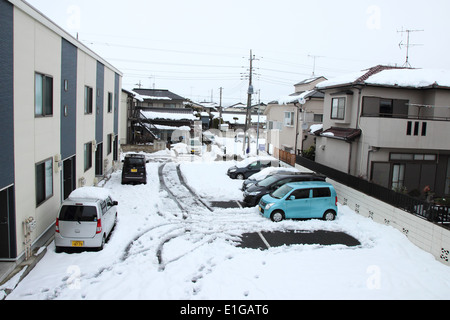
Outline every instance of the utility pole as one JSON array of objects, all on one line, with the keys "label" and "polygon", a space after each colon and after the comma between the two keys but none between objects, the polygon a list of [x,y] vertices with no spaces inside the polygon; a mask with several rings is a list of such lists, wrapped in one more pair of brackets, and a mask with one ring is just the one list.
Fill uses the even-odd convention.
[{"label": "utility pole", "polygon": [[[249,80],[248,95],[247,104],[246,117],[244,135],[243,148],[243,152],[245,156],[245,150],[247,138],[247,131],[251,124],[251,108],[252,94],[254,94],[253,83],[252,85],[253,75],[253,60],[257,60],[254,55],[252,54],[252,50],[250,50],[250,59]],[[250,143],[250,141],[247,142]]]},{"label": "utility pole", "polygon": [[222,98],[223,88],[221,87],[219,88],[220,92],[220,98],[219,107],[220,117],[220,121],[222,121]]},{"label": "utility pole", "polygon": [[407,49],[406,56],[406,60],[403,66],[404,67],[406,67],[411,68],[411,64],[409,62],[409,48],[415,46],[421,46],[421,44],[410,44],[410,33],[413,32],[422,32],[425,30],[405,30],[404,32],[403,27],[401,31],[397,31],[398,33],[402,33],[402,34],[406,32],[407,34],[407,43],[405,46],[402,42],[404,41],[402,40],[399,45],[399,46],[401,50],[404,45]]}]

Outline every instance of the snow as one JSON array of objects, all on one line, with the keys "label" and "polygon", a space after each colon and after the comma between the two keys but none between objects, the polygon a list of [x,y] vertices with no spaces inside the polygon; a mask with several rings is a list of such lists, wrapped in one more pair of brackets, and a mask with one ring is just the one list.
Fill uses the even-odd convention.
[{"label": "snow", "polygon": [[292,95],[287,96],[283,96],[278,99],[278,104],[282,105],[286,105],[292,103],[298,102],[299,104],[301,101],[301,99],[305,99],[308,95],[314,92],[316,90],[309,90],[311,91],[306,91],[302,93],[299,95],[294,96]]},{"label": "snow", "polygon": [[69,199],[73,200],[74,199],[99,199],[104,200],[108,198],[111,194],[109,190],[103,188],[97,187],[83,187],[75,190],[71,192],[70,196],[69,194]]},{"label": "snow", "polygon": [[449,70],[425,69],[392,69],[390,70],[385,70],[370,77],[365,81],[367,84],[386,85],[404,87],[411,87],[416,88],[427,87],[435,85],[450,87],[450,74]]},{"label": "snow", "polygon": [[314,134],[316,132],[323,129],[323,124],[313,124],[312,126],[311,124],[310,131],[310,132]]},{"label": "snow", "polygon": [[[435,85],[446,87],[450,87],[450,74],[449,70],[431,69],[387,69],[373,75],[363,82],[367,84],[404,87],[419,88],[429,87]],[[320,83],[316,87],[319,89],[340,85],[352,83],[368,72],[367,70],[358,72],[351,73],[336,77]]]},{"label": "snow", "polygon": [[[120,171],[114,172],[104,187],[118,203],[118,221],[112,235],[101,252],[55,253],[53,242],[48,247],[45,256],[5,299],[12,300],[38,300],[51,299],[76,300],[119,299],[217,300],[340,299],[447,299],[450,295],[450,268],[439,262],[430,254],[413,245],[403,233],[390,226],[379,224],[357,214],[348,207],[340,204],[337,220],[332,222],[318,220],[273,222],[261,216],[255,208],[215,208],[212,212],[201,206],[190,208],[184,216],[160,183],[158,172],[162,165],[166,183],[176,181],[170,191],[185,205],[189,191],[177,183],[177,164],[187,184],[205,201],[230,201],[242,199],[239,189],[243,182],[229,179],[226,172],[236,161],[208,161],[216,156],[205,157],[173,158],[171,151],[166,150],[147,156],[155,160],[147,163],[148,181],[146,185],[120,185]],[[356,247],[311,245],[287,245],[260,250],[237,247],[241,234],[250,232],[288,230],[311,232],[317,230],[344,232],[358,239],[361,245]]]},{"label": "snow", "polygon": [[186,113],[178,113],[166,112],[146,111],[141,111],[142,115],[146,118],[151,120],[158,119],[182,120],[197,120],[198,118],[193,115],[194,114]]}]

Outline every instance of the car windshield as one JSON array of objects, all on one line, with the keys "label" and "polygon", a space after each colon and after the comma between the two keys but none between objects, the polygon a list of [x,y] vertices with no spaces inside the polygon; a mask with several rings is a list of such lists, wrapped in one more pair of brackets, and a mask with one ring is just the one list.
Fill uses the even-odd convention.
[{"label": "car windshield", "polygon": [[145,162],[143,158],[133,158],[129,157],[131,158],[125,158],[125,163],[126,165],[137,166],[144,166],[145,164]]},{"label": "car windshield", "polygon": [[279,177],[275,175],[274,176],[270,176],[259,182],[256,184],[259,186],[267,187],[268,186],[279,180]]},{"label": "car windshield", "polygon": [[282,198],[292,190],[293,188],[287,185],[285,185],[281,187],[273,192],[270,196],[277,199],[281,199]]},{"label": "car windshield", "polygon": [[61,211],[59,216],[59,220],[64,221],[96,221],[97,217],[97,211],[95,206],[68,205],[64,205],[61,209]]}]

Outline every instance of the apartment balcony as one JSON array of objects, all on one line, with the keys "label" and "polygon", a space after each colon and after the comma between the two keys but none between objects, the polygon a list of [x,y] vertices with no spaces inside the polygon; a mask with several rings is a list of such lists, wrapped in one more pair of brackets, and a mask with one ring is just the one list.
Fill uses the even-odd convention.
[{"label": "apartment balcony", "polygon": [[437,150],[450,150],[450,119],[442,118],[409,117],[403,118],[399,118],[376,116],[364,116],[360,118],[360,128],[362,129],[365,143],[375,147],[388,148],[420,149]]}]

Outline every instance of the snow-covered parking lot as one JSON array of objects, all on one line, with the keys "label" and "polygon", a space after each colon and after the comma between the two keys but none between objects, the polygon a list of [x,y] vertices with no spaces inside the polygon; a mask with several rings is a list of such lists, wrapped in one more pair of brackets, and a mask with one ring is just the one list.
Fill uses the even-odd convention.
[{"label": "snow-covered parking lot", "polygon": [[[223,202],[241,200],[241,181],[229,179],[225,171],[235,163],[206,161],[199,158],[191,163],[188,156],[185,161],[152,161],[147,164],[148,185],[121,185],[119,170],[103,187],[110,189],[115,200],[119,201],[117,225],[104,249],[99,252],[55,253],[53,242],[41,261],[6,299],[212,299],[252,300],[305,299],[448,299],[450,295],[450,268],[435,260],[433,256],[410,243],[406,236],[392,227],[378,224],[357,214],[345,206],[339,206],[338,220],[331,222],[314,220],[304,221],[286,221],[276,224],[260,216],[255,208],[221,208],[210,205],[217,201]],[[362,244],[355,247],[340,245],[298,245],[275,247],[265,250],[243,248],[238,246],[242,234],[250,232],[286,230],[304,232],[319,230],[344,232],[356,238]],[[190,192],[180,179],[190,187]],[[202,201],[192,195],[192,190]]]}]

